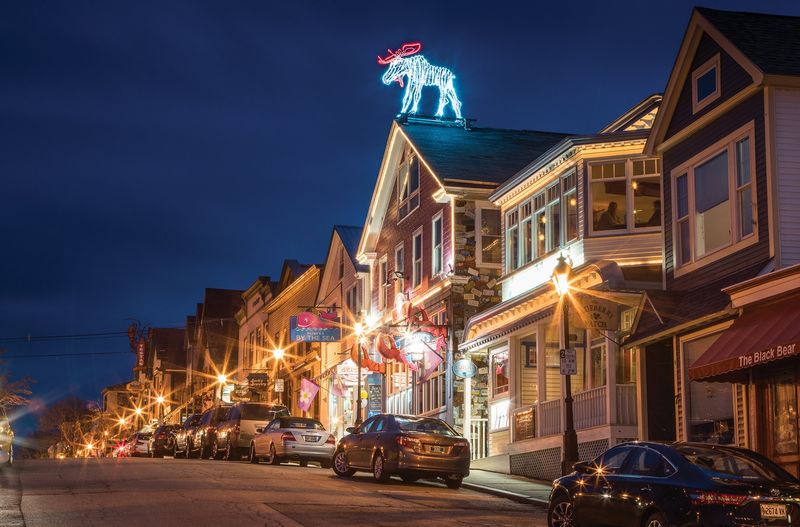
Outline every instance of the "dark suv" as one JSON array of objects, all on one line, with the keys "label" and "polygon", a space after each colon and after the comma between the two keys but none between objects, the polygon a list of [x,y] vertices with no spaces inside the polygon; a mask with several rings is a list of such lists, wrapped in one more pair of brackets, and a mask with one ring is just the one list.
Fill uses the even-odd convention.
[{"label": "dark suv", "polygon": [[229,460],[237,460],[248,453],[257,428],[263,427],[273,420],[278,417],[286,417],[290,415],[288,410],[284,405],[254,402],[240,402],[232,406],[225,422],[218,425],[214,443],[212,445],[211,457]]},{"label": "dark suv", "polygon": [[200,458],[209,458],[216,440],[217,427],[226,420],[229,413],[232,407],[231,405],[217,405],[207,410],[203,413],[199,424],[189,439],[189,445],[190,453],[197,451]]}]

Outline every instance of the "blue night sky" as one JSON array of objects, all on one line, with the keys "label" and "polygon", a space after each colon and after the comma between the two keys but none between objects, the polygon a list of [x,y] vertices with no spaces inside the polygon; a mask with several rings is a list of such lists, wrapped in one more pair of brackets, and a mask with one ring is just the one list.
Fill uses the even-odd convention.
[{"label": "blue night sky", "polygon": [[[361,3],[161,1],[109,2],[27,0],[2,4],[0,16],[0,338],[125,330],[130,317],[159,326],[179,326],[202,298],[203,287],[246,288],[259,275],[277,276],[284,257],[309,262],[323,261],[333,224],[363,224],[392,118],[400,106],[401,88],[381,85],[376,55],[410,40],[421,40],[427,60],[453,69],[465,116],[478,119],[477,125],[573,132],[594,132],[652,92],[662,92],[691,12],[692,2],[375,2]],[[110,339],[21,343],[3,342],[12,374],[36,377],[35,396],[43,402],[71,393],[98,400],[101,387],[128,379],[134,355],[21,359],[34,354],[128,351],[126,337]],[[800,15],[799,4],[779,1],[707,1],[709,7]],[[30,415],[21,421],[18,431],[27,432],[36,422]]]}]

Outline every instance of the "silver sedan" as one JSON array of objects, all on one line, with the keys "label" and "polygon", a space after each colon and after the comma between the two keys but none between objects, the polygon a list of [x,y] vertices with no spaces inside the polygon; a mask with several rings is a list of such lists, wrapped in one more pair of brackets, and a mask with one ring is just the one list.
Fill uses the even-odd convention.
[{"label": "silver sedan", "polygon": [[306,466],[309,461],[318,462],[322,468],[330,468],[332,464],[332,459],[336,446],[336,438],[330,433],[326,431],[321,423],[314,419],[295,417],[281,417],[273,420],[264,428],[256,429],[256,434],[250,446],[250,463],[257,463],[263,459],[272,464],[278,464],[284,461],[297,460],[301,466]]}]

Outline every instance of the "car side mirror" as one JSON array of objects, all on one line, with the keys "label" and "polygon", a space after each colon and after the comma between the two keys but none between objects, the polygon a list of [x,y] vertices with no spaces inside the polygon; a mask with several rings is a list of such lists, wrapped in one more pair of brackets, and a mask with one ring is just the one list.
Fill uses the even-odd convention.
[{"label": "car side mirror", "polygon": [[255,430],[256,433],[260,434],[264,432],[264,427],[259,427],[255,429]]},{"label": "car side mirror", "polygon": [[358,434],[359,432],[357,427],[350,426],[352,427],[346,427],[346,432],[352,434]]},{"label": "car side mirror", "polygon": [[586,474],[594,472],[593,468],[590,466],[589,462],[581,461],[573,464],[573,468],[576,472]]}]

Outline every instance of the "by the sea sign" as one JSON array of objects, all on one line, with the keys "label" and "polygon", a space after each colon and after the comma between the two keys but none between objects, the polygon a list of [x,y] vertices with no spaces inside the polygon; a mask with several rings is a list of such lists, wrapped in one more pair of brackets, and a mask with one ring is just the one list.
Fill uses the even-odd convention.
[{"label": "by the sea sign", "polygon": [[320,313],[319,315],[309,312],[302,312],[295,316],[290,317],[290,338],[292,342],[338,342],[341,338],[341,329],[338,318],[335,313]]}]

